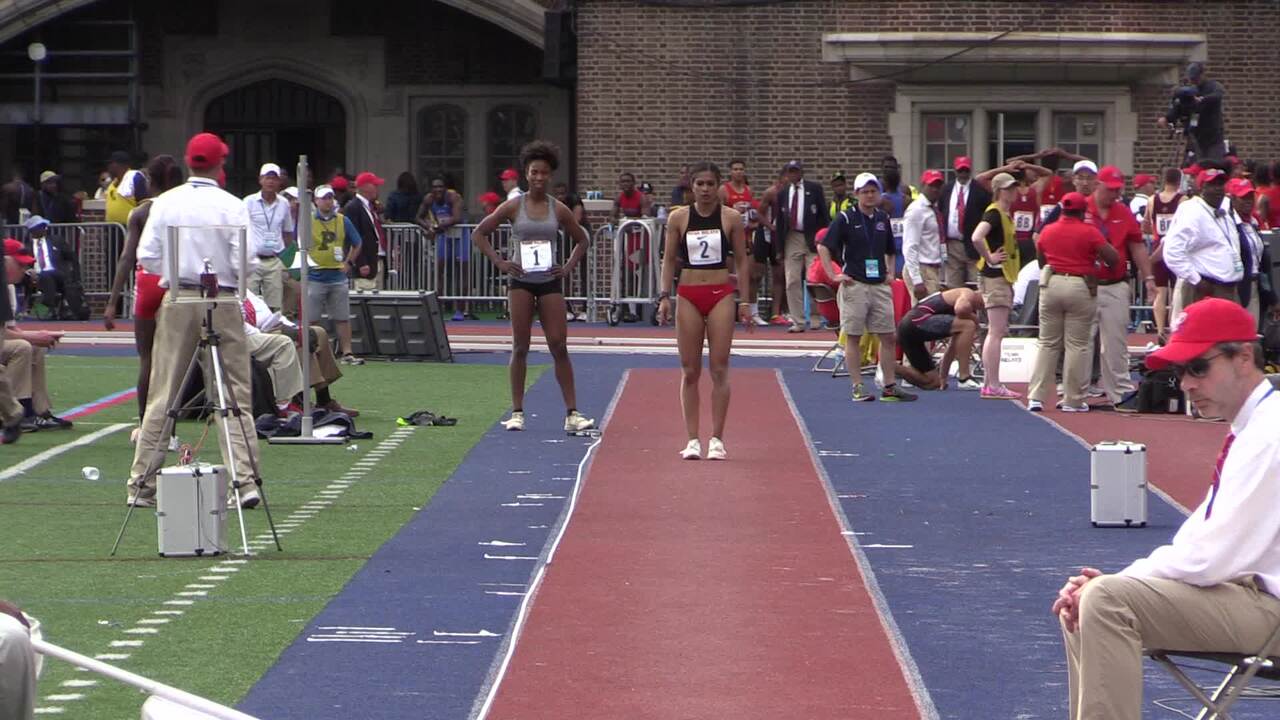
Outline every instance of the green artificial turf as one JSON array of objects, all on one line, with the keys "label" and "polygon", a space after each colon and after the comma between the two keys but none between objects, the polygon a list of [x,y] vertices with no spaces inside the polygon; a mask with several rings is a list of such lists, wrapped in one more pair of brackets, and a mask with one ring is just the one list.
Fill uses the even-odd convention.
[{"label": "green artificial turf", "polygon": [[[230,705],[239,700],[310,620],[382,544],[425,504],[480,437],[509,407],[505,367],[373,362],[344,370],[346,377],[332,387],[335,398],[362,411],[357,427],[375,432],[375,439],[356,441],[356,449],[262,445],[263,476],[277,523],[342,474],[395,428],[394,417],[424,408],[459,418],[456,428],[420,428],[332,504],[282,538],[286,552],[265,549],[220,584],[198,579],[227,558],[163,559],[156,556],[156,521],[151,510],[136,512],[116,558],[107,557],[125,511],[125,482],[133,453],[126,428],[46,462],[22,475],[0,482],[0,519],[5,551],[0,559],[0,595],[16,602],[43,623],[47,640],[84,654],[131,653],[119,666]],[[68,408],[132,386],[137,362],[129,358],[51,357],[50,382],[56,408]],[[112,719],[136,717],[143,698],[130,688],[104,679],[92,689],[59,687],[64,680],[96,677],[50,661],[41,680],[40,694],[85,693],[84,700],[63,702],[64,717]],[[39,452],[116,423],[130,423],[137,405],[131,400],[84,419],[71,431],[47,431],[24,436],[18,444],[0,449],[0,471]],[[213,584],[206,597],[198,599],[153,636],[124,634],[188,584]],[[247,513],[250,537],[268,531],[264,512],[260,509]],[[199,458],[219,463],[215,436],[211,433]],[[184,442],[197,439],[202,425],[185,422],[178,430]],[[110,648],[112,640],[144,639],[143,648]],[[81,467],[99,467],[102,478],[95,483],[82,479]],[[239,552],[238,523],[231,513],[227,531]],[[531,368],[530,384],[545,368]]]}]

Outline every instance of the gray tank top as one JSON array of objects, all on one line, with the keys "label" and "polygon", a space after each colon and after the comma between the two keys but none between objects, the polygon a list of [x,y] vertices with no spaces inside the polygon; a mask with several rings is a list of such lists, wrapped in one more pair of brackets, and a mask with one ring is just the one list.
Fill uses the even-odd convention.
[{"label": "gray tank top", "polygon": [[559,237],[559,225],[554,212],[554,198],[548,197],[548,217],[541,219],[530,218],[526,211],[526,195],[521,195],[515,220],[512,224],[510,253],[512,261],[525,270],[525,274],[518,279],[522,282],[536,284],[551,282],[555,279],[550,273],[550,269],[556,262],[555,252]]}]

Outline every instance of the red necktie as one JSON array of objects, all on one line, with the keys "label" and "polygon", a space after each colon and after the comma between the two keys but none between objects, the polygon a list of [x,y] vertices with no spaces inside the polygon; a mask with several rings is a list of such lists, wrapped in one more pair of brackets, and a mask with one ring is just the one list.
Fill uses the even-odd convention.
[{"label": "red necktie", "polygon": [[935,219],[938,229],[940,244],[945,247],[947,240],[945,229],[945,223],[941,212],[935,204],[932,208],[935,215]]},{"label": "red necktie", "polygon": [[257,327],[256,318],[256,311],[252,302],[246,298],[242,304],[246,323],[254,327]]},{"label": "red necktie", "polygon": [[1231,447],[1236,436],[1232,433],[1227,436],[1225,440],[1221,451],[1217,459],[1211,486],[1211,495],[1206,510],[1206,520],[1210,518],[1212,510],[1213,503],[1216,497],[1219,487],[1221,473]]},{"label": "red necktie", "polygon": [[790,226],[791,230],[796,230],[799,225],[799,197],[801,193],[801,188],[797,186],[793,186],[791,195],[790,216]]},{"label": "red necktie", "polygon": [[965,197],[965,187],[962,185],[958,187],[956,208],[957,218],[957,224],[962,240],[964,233]]}]

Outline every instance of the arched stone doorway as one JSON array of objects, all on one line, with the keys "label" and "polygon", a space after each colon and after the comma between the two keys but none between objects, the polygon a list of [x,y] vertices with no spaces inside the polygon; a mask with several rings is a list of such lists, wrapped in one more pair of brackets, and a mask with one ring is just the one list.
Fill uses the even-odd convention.
[{"label": "arched stone doorway", "polygon": [[326,180],[336,168],[346,168],[346,113],[341,102],[335,97],[306,86],[280,79],[268,79],[249,84],[216,97],[205,107],[204,128],[221,136],[232,150],[227,169],[227,186],[232,193],[247,194],[257,190],[257,171],[264,162],[275,162],[293,176],[299,155],[307,154],[314,178]]}]

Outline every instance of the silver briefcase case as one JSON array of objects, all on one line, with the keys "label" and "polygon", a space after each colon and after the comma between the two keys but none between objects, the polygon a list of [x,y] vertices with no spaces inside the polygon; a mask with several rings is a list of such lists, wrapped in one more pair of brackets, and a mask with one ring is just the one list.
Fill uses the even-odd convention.
[{"label": "silver briefcase case", "polygon": [[217,555],[227,552],[226,534],[228,477],[225,467],[205,464],[162,468],[157,478],[156,511],[158,534],[159,554],[164,557],[184,557]]},{"label": "silver briefcase case", "polygon": [[1091,450],[1091,519],[1093,527],[1145,527],[1147,518],[1146,447],[1142,444],[1119,441],[1098,443]]}]

